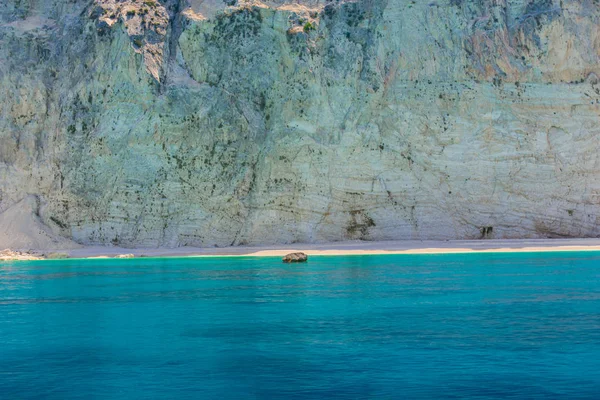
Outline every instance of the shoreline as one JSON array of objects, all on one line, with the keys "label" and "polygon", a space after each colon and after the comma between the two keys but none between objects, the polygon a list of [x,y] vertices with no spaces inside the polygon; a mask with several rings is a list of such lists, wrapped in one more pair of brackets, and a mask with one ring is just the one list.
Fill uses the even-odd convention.
[{"label": "shoreline", "polygon": [[305,244],[211,248],[182,247],[178,248],[130,248],[91,246],[85,246],[77,249],[44,251],[38,250],[21,251],[20,257],[8,258],[0,258],[6,260],[56,259],[65,258],[113,258],[156,257],[280,257],[293,252],[303,252],[310,256],[388,255],[397,254],[415,255],[420,254],[445,254],[492,253],[549,252],[580,251],[600,251],[600,238],[590,238],[588,239],[519,239],[473,240],[423,241],[408,240],[404,241],[354,241],[312,244]]}]

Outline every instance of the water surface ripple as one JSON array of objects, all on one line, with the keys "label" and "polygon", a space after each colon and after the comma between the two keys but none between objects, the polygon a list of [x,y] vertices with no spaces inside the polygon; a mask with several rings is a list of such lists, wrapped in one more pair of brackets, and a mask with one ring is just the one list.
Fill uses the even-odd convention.
[{"label": "water surface ripple", "polygon": [[600,399],[600,252],[558,253],[388,256],[312,257],[307,265],[282,265],[279,258],[251,258],[62,260],[0,264],[0,399],[322,399],[463,399]]}]

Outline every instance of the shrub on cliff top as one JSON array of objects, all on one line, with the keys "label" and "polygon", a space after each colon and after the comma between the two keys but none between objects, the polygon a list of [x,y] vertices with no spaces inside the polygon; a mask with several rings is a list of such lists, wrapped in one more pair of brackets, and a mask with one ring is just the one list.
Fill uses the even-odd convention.
[{"label": "shrub on cliff top", "polygon": [[314,24],[313,24],[309,21],[304,24],[303,29],[304,32],[307,33],[312,30],[314,30],[316,29]]}]

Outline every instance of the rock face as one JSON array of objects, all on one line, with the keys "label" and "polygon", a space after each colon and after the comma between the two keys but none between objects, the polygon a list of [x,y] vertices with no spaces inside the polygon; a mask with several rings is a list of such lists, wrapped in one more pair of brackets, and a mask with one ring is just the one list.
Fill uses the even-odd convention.
[{"label": "rock face", "polygon": [[286,263],[296,263],[307,262],[308,258],[308,256],[304,253],[299,252],[295,253],[290,253],[283,257],[283,262]]},{"label": "rock face", "polygon": [[403,0],[307,1],[134,0],[40,0],[0,3],[0,190],[0,213],[35,195],[40,205],[39,221],[54,234],[85,244],[113,244],[123,246],[203,246],[330,241],[343,240],[586,237],[600,235],[600,65],[600,9],[595,1],[523,0],[440,0],[431,2]]}]

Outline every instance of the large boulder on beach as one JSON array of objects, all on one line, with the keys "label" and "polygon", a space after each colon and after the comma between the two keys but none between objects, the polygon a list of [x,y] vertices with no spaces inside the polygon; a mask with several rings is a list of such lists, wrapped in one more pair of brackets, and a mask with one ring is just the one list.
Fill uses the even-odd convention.
[{"label": "large boulder on beach", "polygon": [[295,252],[297,253],[292,253],[288,254],[284,257],[283,258],[283,262],[286,263],[295,263],[306,262],[308,258],[308,257],[305,253],[299,252]]}]

